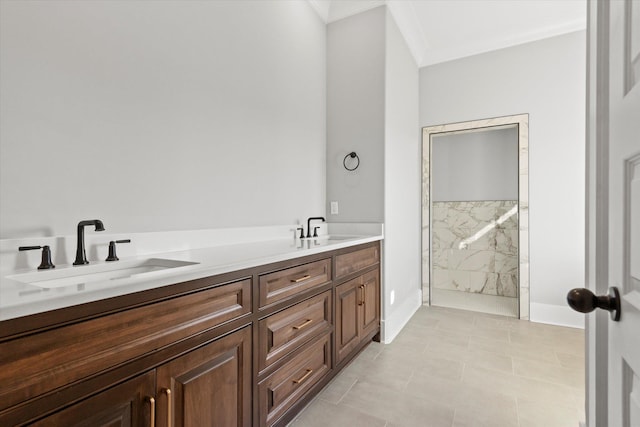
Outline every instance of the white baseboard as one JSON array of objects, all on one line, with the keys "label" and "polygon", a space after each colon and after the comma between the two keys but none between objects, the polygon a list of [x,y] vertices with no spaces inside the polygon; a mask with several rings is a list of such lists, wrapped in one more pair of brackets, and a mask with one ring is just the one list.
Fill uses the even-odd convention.
[{"label": "white baseboard", "polygon": [[547,304],[536,303],[530,302],[530,320],[534,322],[584,329],[585,327],[585,314],[574,311],[568,305],[564,306]]},{"label": "white baseboard", "polygon": [[419,308],[422,304],[422,293],[420,289],[416,289],[414,296],[408,298],[393,310],[393,313],[387,318],[381,320],[382,341],[386,344],[390,344],[400,332]]}]

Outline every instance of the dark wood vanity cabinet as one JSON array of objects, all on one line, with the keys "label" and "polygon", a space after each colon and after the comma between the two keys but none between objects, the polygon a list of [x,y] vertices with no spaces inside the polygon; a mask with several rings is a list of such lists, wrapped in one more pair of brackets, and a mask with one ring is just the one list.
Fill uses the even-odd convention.
[{"label": "dark wood vanity cabinet", "polygon": [[364,340],[368,341],[379,332],[380,310],[380,297],[379,272],[375,270],[348,281],[336,287],[336,363],[338,364],[351,356]]},{"label": "dark wood vanity cabinet", "polygon": [[73,427],[126,427],[151,426],[153,421],[155,402],[154,396],[155,380],[155,371],[150,371],[81,401],[40,420],[30,425],[41,427],[49,426],[54,427],[64,426]]},{"label": "dark wood vanity cabinet", "polygon": [[35,316],[0,323],[0,426],[153,426],[162,427],[239,426],[285,426],[338,371],[380,331],[379,242],[365,244],[168,286]]},{"label": "dark wood vanity cabinet", "polygon": [[240,426],[247,427],[251,426],[251,385],[252,381],[251,356],[251,327],[246,327],[241,330],[228,335],[163,365],[156,369],[156,427]]}]

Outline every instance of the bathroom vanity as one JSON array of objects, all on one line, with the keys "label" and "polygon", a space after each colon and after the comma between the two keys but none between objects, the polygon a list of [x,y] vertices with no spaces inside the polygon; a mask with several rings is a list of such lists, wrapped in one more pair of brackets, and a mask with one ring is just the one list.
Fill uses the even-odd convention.
[{"label": "bathroom vanity", "polygon": [[329,245],[280,260],[173,283],[5,320],[0,325],[0,425],[70,426],[75,425],[98,426],[260,426],[285,425],[361,350],[380,334],[380,239],[354,240],[350,243]]}]

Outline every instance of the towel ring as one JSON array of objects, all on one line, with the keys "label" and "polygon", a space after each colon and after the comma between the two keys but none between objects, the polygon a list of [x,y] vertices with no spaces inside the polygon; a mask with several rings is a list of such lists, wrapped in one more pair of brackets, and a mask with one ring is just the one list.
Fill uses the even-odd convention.
[{"label": "towel ring", "polygon": [[[360,160],[356,152],[351,152],[344,157],[343,161],[343,165],[345,169],[349,171],[353,171],[357,169],[359,167],[360,161]],[[357,159],[357,162],[354,167],[350,168],[347,165],[347,159],[349,158],[353,158]]]}]

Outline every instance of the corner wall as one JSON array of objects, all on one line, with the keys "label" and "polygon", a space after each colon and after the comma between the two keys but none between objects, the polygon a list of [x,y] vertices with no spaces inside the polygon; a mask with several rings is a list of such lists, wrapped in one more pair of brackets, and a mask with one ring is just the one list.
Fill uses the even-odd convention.
[{"label": "corner wall", "polygon": [[384,253],[385,257],[384,274],[384,340],[389,343],[408,321],[422,303],[422,296],[420,278],[421,250],[420,246],[421,226],[421,181],[420,174],[421,168],[419,114],[419,73],[416,63],[391,14],[387,12],[386,25],[385,99],[385,140],[384,153],[385,161],[384,204],[385,228]]},{"label": "corner wall", "polygon": [[571,288],[584,286],[584,171],[585,153],[584,140],[585,126],[585,32],[581,31],[530,43],[422,68],[420,72],[420,126],[429,126],[525,113],[529,113],[530,275],[531,320],[582,327],[584,317],[571,311],[565,303],[565,295]]},{"label": "corner wall", "polygon": [[[332,222],[384,222],[385,238],[383,245],[382,285],[382,340],[390,343],[421,304],[420,261],[420,133],[418,122],[419,99],[418,92],[419,76],[417,66],[395,22],[386,7],[380,7],[328,24],[327,121],[327,211],[330,212],[330,201],[338,201],[340,213],[327,217]],[[351,150],[358,153],[361,163],[355,172],[347,172],[342,165],[343,159]]]}]

